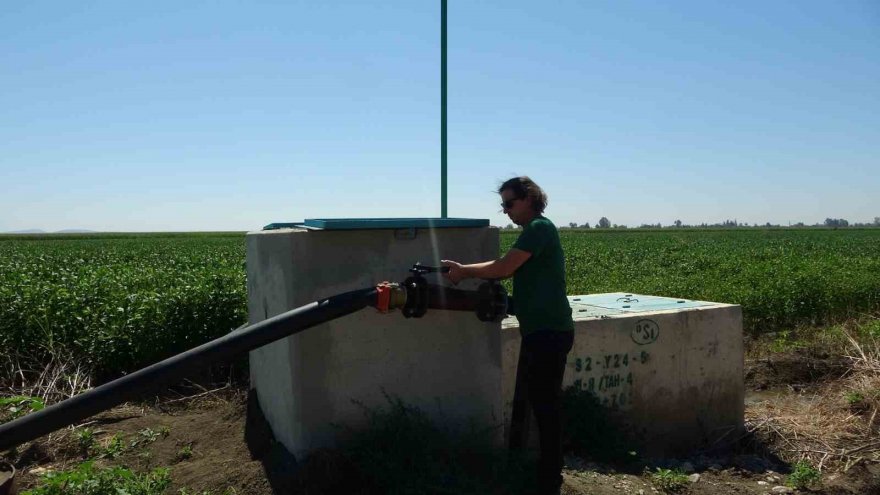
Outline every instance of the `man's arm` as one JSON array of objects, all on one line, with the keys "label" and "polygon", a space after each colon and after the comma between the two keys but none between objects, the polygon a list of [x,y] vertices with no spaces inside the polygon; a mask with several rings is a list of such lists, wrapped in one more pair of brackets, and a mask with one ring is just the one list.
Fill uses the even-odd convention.
[{"label": "man's arm", "polygon": [[451,281],[456,284],[461,280],[469,278],[494,279],[503,279],[511,277],[519,267],[531,257],[531,253],[516,248],[512,248],[500,259],[479,263],[466,265],[462,265],[456,262],[448,260],[442,260],[443,266],[449,266],[450,270],[445,276]]}]

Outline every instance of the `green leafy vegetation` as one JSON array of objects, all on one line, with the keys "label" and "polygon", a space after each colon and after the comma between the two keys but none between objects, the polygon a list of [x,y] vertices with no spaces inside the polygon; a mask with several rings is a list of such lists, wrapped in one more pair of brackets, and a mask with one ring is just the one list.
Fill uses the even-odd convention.
[{"label": "green leafy vegetation", "polygon": [[146,428],[139,431],[137,437],[131,441],[131,447],[133,448],[138,446],[147,444],[151,443],[155,441],[163,434],[150,428]]},{"label": "green leafy vegetation", "polygon": [[688,483],[688,478],[686,474],[676,469],[668,469],[657,467],[654,473],[650,473],[650,479],[652,483],[656,488],[665,493],[672,493],[680,491],[686,487]]},{"label": "green leafy vegetation", "polygon": [[77,443],[83,456],[88,458],[95,445],[95,435],[93,429],[86,427],[76,430],[75,431],[75,438],[77,439]]},{"label": "green leafy vegetation", "polygon": [[44,401],[40,398],[27,396],[12,396],[14,397],[0,398],[0,422],[9,421],[25,415],[29,413],[43,409],[45,405]]},{"label": "green leafy vegetation", "polygon": [[113,377],[139,368],[227,333],[246,321],[246,293],[244,264],[244,236],[240,234],[212,235],[169,235],[33,237],[0,236],[0,360],[12,350],[40,362],[47,362],[55,355],[77,356],[98,377]]},{"label": "green leafy vegetation", "polygon": [[[0,359],[11,362],[10,349],[42,363],[59,354],[79,357],[99,382],[140,368],[225,334],[247,321],[244,238],[240,233],[218,234],[144,234],[41,236],[0,236]],[[780,348],[797,347],[801,338],[791,329],[832,323],[859,313],[880,310],[880,229],[823,230],[680,230],[673,231],[559,231],[565,251],[569,295],[621,291],[742,304],[746,332],[787,332],[775,344]],[[517,231],[501,231],[502,253],[516,240]],[[880,337],[880,320],[867,327],[870,334]],[[0,377],[0,381],[15,381],[12,375]]]},{"label": "green leafy vegetation", "polygon": [[126,447],[121,435],[117,433],[112,436],[102,450],[99,457],[105,458],[114,459],[125,453]]},{"label": "green leafy vegetation", "polygon": [[25,492],[21,495],[100,495],[115,494],[138,495],[157,495],[162,494],[171,482],[167,469],[157,469],[149,473],[138,474],[126,468],[121,467],[97,468],[90,460],[71,470],[46,474],[37,488]]},{"label": "green leafy vegetation", "polygon": [[800,489],[806,488],[810,485],[817,482],[821,479],[821,473],[808,462],[804,461],[800,461],[795,464],[791,473],[788,475],[786,483],[789,487]]},{"label": "green leafy vegetation", "polygon": [[861,393],[857,392],[848,392],[844,394],[844,396],[850,406],[856,405],[864,401],[865,397]]},{"label": "green leafy vegetation", "polygon": [[[559,231],[566,256],[568,294],[584,294],[610,292],[628,292],[742,304],[745,330],[753,334],[796,328],[803,325],[821,325],[848,318],[859,312],[871,312],[880,309],[880,229],[829,230],[799,230],[774,229],[764,230],[603,231]],[[517,231],[504,231],[501,236],[502,252],[510,247],[518,235]]]},{"label": "green leafy vegetation", "polygon": [[179,462],[180,461],[191,459],[193,455],[193,451],[192,444],[186,444],[181,447],[178,451],[175,456],[175,460]]}]

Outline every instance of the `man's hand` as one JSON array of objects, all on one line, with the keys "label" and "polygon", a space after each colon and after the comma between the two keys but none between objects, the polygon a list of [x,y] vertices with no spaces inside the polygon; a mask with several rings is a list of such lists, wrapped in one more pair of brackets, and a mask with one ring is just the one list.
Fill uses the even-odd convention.
[{"label": "man's hand", "polygon": [[449,267],[449,271],[443,274],[444,277],[455,285],[457,285],[461,280],[465,278],[461,264],[457,262],[449,260],[441,260],[441,265],[445,267]]}]

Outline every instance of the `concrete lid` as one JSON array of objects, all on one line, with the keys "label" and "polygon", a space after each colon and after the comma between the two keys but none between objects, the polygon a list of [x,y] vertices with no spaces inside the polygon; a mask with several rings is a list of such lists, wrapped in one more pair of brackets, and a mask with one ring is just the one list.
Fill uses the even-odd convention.
[{"label": "concrete lid", "polygon": [[[606,293],[568,296],[569,303],[572,308],[573,319],[577,321],[594,319],[640,315],[659,312],[671,312],[731,306],[723,303],[682,299],[620,292]],[[518,322],[514,316],[509,316],[502,321],[502,328],[519,327]]]}]

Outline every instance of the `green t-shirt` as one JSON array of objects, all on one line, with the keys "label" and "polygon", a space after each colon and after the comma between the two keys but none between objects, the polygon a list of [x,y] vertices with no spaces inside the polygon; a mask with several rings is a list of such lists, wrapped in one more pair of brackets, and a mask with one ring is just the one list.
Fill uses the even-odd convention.
[{"label": "green t-shirt", "polygon": [[539,331],[573,331],[572,311],[567,298],[564,263],[564,257],[557,229],[549,219],[538,215],[525,226],[513,247],[531,253],[531,257],[515,271],[513,282],[513,296],[517,318],[520,325],[520,331],[523,336]]}]

